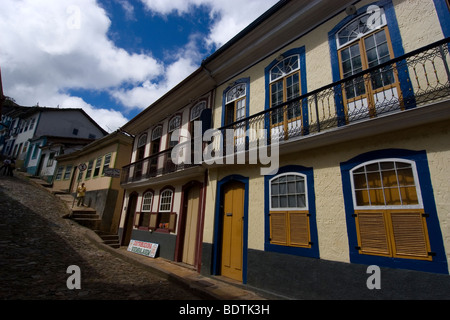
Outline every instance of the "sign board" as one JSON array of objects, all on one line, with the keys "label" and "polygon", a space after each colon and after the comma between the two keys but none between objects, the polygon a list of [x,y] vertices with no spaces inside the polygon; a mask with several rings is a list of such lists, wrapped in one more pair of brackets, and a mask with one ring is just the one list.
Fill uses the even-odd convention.
[{"label": "sign board", "polygon": [[105,168],[104,173],[104,175],[108,177],[119,178],[121,173],[120,169],[109,168]]},{"label": "sign board", "polygon": [[156,254],[158,248],[158,244],[147,242],[140,241],[136,240],[131,240],[130,242],[127,250],[131,252],[149,257],[154,258]]},{"label": "sign board", "polygon": [[83,163],[79,165],[78,168],[80,172],[84,172],[87,168],[87,165],[84,163]]}]

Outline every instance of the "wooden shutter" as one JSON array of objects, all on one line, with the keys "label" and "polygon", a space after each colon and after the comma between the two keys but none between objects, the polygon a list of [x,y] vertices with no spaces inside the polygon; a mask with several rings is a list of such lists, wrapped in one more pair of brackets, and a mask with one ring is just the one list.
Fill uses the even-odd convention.
[{"label": "wooden shutter", "polygon": [[270,215],[270,233],[271,243],[276,244],[283,245],[287,245],[287,213],[285,212],[271,212]]},{"label": "wooden shutter", "polygon": [[411,258],[429,260],[433,259],[429,255],[429,243],[425,219],[422,212],[420,210],[416,212],[410,211],[392,211],[390,214],[392,227],[393,243],[393,249],[395,257]]},{"label": "wooden shutter", "polygon": [[308,213],[294,212],[289,212],[289,227],[290,245],[295,246],[310,247],[310,235],[309,218]]},{"label": "wooden shutter", "polygon": [[358,241],[360,253],[366,254],[383,255],[391,255],[386,223],[383,211],[376,211],[374,212],[358,212],[356,216],[356,222],[358,238]]},{"label": "wooden shutter", "polygon": [[175,232],[176,225],[177,215],[176,213],[172,213],[170,214],[169,223],[169,228],[168,228],[170,232]]},{"label": "wooden shutter", "polygon": [[135,214],[134,221],[134,225],[137,229],[139,227],[140,217],[141,212],[140,214],[140,212],[136,212]]},{"label": "wooden shutter", "polygon": [[156,213],[150,213],[149,225],[149,229],[153,229],[152,230],[156,229],[157,225],[157,220],[158,214]]}]

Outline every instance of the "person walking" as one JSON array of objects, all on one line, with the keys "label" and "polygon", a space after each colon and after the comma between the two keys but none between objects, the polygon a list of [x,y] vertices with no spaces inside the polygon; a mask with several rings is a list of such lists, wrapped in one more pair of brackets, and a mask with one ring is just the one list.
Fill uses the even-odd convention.
[{"label": "person walking", "polygon": [[3,166],[0,168],[0,172],[3,172],[3,175],[9,175],[9,173],[11,162],[10,158],[6,158],[3,162]]},{"label": "person walking", "polygon": [[78,187],[77,192],[77,197],[78,201],[77,205],[79,208],[80,204],[81,206],[85,206],[84,202],[85,198],[86,188],[84,183],[82,183],[81,186]]}]

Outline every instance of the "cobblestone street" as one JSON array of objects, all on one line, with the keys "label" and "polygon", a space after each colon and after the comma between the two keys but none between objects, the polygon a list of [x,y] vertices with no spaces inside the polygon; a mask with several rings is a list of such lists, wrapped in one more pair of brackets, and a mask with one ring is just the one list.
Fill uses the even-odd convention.
[{"label": "cobblestone street", "polygon": [[[84,237],[83,228],[71,220],[61,218],[67,211],[66,206],[47,191],[20,177],[10,177],[0,176],[0,299],[5,300],[126,300],[195,300],[199,299],[190,291],[154,274],[147,270],[101,250]],[[79,266],[81,270],[81,290],[68,290],[66,283],[71,274],[67,274],[67,268],[72,265]]]}]

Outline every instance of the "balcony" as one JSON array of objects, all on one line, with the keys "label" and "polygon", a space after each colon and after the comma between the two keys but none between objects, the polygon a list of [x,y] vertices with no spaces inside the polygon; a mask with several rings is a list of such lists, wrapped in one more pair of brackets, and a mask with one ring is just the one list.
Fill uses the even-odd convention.
[{"label": "balcony", "polygon": [[[199,164],[194,164],[193,158],[188,161],[186,157],[193,156],[193,152],[182,154],[177,154],[176,159],[179,159],[179,163],[174,162],[172,159],[172,152],[174,148],[170,148],[170,149],[163,151],[141,160],[133,163],[127,166],[123,167],[121,175],[121,185],[139,182],[146,181],[152,178],[158,177],[199,166]],[[189,142],[180,145],[188,145]]]},{"label": "balcony", "polygon": [[[449,49],[450,37],[356,74],[269,109],[223,127],[219,129],[220,142],[216,142],[216,149],[239,151],[248,150],[252,143],[262,138],[266,140],[268,145],[274,142],[284,143],[343,127],[390,115],[445,100],[450,98],[450,62]],[[231,129],[234,133],[233,141],[226,141],[226,129]],[[229,149],[230,144],[234,144],[234,148]]]},{"label": "balcony", "polygon": [[[346,128],[375,119],[403,113],[408,110],[412,110],[450,99],[450,60],[449,49],[450,37],[384,63],[281,104],[215,130],[211,143],[212,157],[218,159],[241,152],[245,152],[263,141],[268,145],[275,142],[282,144],[314,136],[340,128]],[[183,144],[192,148],[186,148],[181,157],[185,159],[176,164],[172,161],[170,149],[129,165],[123,168],[121,183],[126,184],[150,179],[202,165],[204,159],[200,161],[194,159],[194,141],[188,141]],[[227,133],[232,132],[232,137]],[[443,106],[448,110],[449,106]],[[205,147],[204,142],[201,151]]]}]

